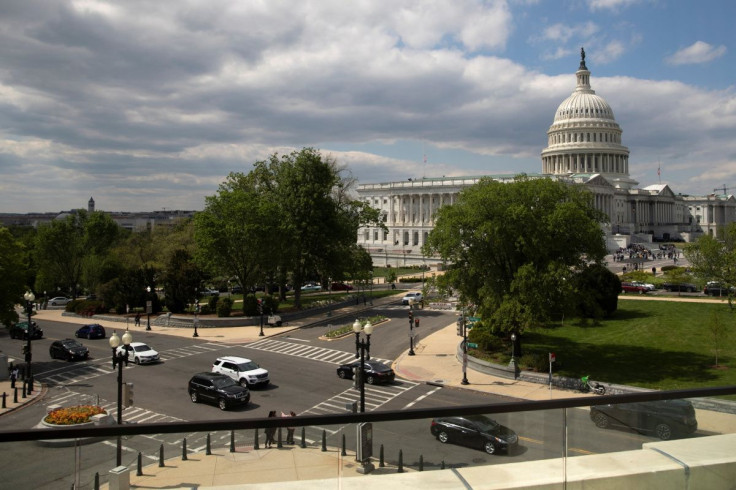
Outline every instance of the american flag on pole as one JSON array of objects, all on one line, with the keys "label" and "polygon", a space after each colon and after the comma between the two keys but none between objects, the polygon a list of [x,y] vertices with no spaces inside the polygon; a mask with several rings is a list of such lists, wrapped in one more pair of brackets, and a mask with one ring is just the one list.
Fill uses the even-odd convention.
[{"label": "american flag on pole", "polygon": [[658,176],[662,177],[661,176],[661,164],[658,164]]}]

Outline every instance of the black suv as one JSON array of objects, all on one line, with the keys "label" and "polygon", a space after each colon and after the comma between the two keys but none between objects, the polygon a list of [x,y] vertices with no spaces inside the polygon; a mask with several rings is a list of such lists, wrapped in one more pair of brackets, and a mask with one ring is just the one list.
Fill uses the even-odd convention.
[{"label": "black suv", "polygon": [[[12,339],[17,339],[15,338],[26,340],[28,339],[28,324],[27,320],[22,322],[19,322],[11,327],[9,330],[9,334]],[[43,330],[39,328],[36,322],[32,320],[32,333],[31,340],[39,339],[43,338]]]},{"label": "black suv", "polygon": [[685,400],[665,400],[647,402],[614,404],[594,406],[590,407],[590,418],[598,428],[618,427],[631,430],[638,433],[650,434],[667,441],[673,437],[683,437],[696,431],[698,426],[692,402]]},{"label": "black suv", "polygon": [[201,402],[216,403],[222,411],[237,405],[248,405],[250,398],[250,393],[247,387],[242,386],[228,376],[221,374],[209,372],[204,372],[193,375],[188,384],[188,392],[192,402],[196,403]]}]

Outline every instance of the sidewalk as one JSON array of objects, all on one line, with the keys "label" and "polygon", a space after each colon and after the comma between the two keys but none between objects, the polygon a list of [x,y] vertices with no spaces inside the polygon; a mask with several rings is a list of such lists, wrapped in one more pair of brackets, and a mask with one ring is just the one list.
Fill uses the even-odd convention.
[{"label": "sidewalk", "polygon": [[[319,446],[302,448],[298,446],[255,450],[251,447],[237,447],[233,454],[226,448],[213,448],[213,454],[191,453],[185,462],[178,457],[167,460],[164,468],[155,464],[144,467],[142,476],[135,476],[135,468],[130,469],[131,488],[207,488],[213,490],[253,488],[312,488],[321,490],[337,485],[343,488],[374,488],[378,482],[370,478],[352,478],[362,476],[353,451],[348,451],[348,456],[341,456],[339,449],[330,448],[324,453]],[[426,337],[419,337],[412,357],[406,351],[395,360],[393,366],[398,376],[406,379],[458,389],[469,389],[518,399],[543,400],[595,395],[572,392],[524,381],[501,378],[470,370],[466,373],[470,385],[462,385],[462,363],[455,358],[458,339],[454,320],[450,325]],[[259,337],[260,327],[245,326],[221,328],[198,328],[199,338],[221,342],[252,342],[264,337]],[[698,419],[703,429],[711,428],[718,432],[736,432],[736,417],[709,412],[705,414],[698,413]],[[106,329],[125,330],[124,323],[61,316],[61,310],[41,310],[38,319],[80,324],[95,322],[103,325]],[[397,475],[397,468],[388,466],[374,470],[373,474],[383,474],[381,484],[408,486],[414,481],[411,475]],[[194,331],[190,328],[152,326],[152,331],[130,326],[135,339],[137,332],[148,335],[172,335],[191,337]],[[264,328],[265,336],[271,336],[325,319],[321,316],[306,318],[286,326]],[[333,312],[336,322],[343,315],[359,316],[361,311],[370,307],[361,305],[352,305]],[[374,301],[378,305],[397,301],[395,296]],[[43,396],[38,389],[28,403]],[[403,477],[400,482],[393,479],[398,476]]]}]

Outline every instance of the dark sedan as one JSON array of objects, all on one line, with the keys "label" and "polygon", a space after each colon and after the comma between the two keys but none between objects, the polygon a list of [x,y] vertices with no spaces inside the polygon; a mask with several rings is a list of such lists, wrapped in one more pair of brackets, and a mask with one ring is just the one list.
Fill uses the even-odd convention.
[{"label": "dark sedan", "polygon": [[666,400],[659,401],[602,405],[590,407],[590,417],[597,427],[602,428],[616,427],[633,431],[639,433],[653,435],[663,440],[668,440],[674,437],[681,437],[686,436],[696,431],[698,426],[693,405],[689,400]]},{"label": "dark sedan", "polygon": [[56,340],[51,345],[49,351],[50,356],[53,360],[57,358],[72,361],[78,359],[87,359],[89,356],[89,349],[76,340],[72,339]]},{"label": "dark sedan", "polygon": [[[11,327],[9,330],[9,334],[12,339],[17,339],[15,338],[26,340],[28,339],[28,324],[27,320],[22,322],[19,322]],[[43,330],[39,328],[36,322],[32,320],[32,333],[31,338],[32,340],[39,339],[43,338]]]},{"label": "dark sedan", "polygon": [[98,324],[88,324],[84,325],[75,332],[75,336],[78,338],[96,339],[101,338],[106,338],[106,333],[104,327]]},{"label": "dark sedan", "polygon": [[514,431],[483,415],[470,415],[468,416],[456,416],[437,418],[432,421],[430,429],[431,433],[442,443],[452,443],[482,450],[489,454],[494,454],[499,451],[508,452],[518,447],[518,436]]},{"label": "dark sedan", "polygon": [[[380,362],[370,360],[364,362],[364,376],[365,382],[369,384],[388,383],[393,382],[395,378],[395,372],[388,366]],[[355,370],[360,368],[360,359],[352,362],[342,365],[337,368],[337,376],[343,379],[349,379],[353,378]]]}]

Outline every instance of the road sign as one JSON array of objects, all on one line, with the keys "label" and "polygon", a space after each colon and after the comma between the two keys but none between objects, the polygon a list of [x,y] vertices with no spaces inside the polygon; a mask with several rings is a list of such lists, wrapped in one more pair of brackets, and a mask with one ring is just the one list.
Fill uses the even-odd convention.
[{"label": "road sign", "polygon": [[476,343],[472,343],[468,342],[468,344],[467,344],[469,348],[478,348],[478,344]]},{"label": "road sign", "polygon": [[549,362],[552,363],[556,361],[556,357],[555,353],[549,353]]}]

